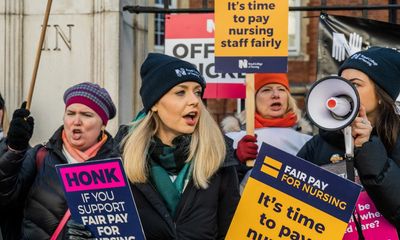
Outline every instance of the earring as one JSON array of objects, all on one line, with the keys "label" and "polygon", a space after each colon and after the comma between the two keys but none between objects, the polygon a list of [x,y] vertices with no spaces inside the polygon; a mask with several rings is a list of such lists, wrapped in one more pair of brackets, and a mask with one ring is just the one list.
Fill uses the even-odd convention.
[{"label": "earring", "polygon": [[378,105],[380,105],[382,101],[381,100],[380,98],[378,101]]},{"label": "earring", "polygon": [[99,140],[100,142],[105,134],[105,127],[104,124],[101,128],[101,131],[98,138],[98,142]]}]

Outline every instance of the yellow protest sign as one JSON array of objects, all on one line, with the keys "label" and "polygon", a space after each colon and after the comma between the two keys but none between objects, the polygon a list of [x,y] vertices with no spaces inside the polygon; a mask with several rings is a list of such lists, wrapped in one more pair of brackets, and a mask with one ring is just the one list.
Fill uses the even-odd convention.
[{"label": "yellow protest sign", "polygon": [[255,165],[249,178],[229,229],[226,239],[233,240],[251,239],[256,240],[286,239],[291,240],[313,240],[342,239],[361,190],[361,186],[327,171],[303,160],[264,143],[261,148]]},{"label": "yellow protest sign", "polygon": [[280,1],[276,0],[266,1],[242,0],[238,1],[228,0],[215,1],[215,63],[217,72],[287,72],[288,38],[288,1]]}]

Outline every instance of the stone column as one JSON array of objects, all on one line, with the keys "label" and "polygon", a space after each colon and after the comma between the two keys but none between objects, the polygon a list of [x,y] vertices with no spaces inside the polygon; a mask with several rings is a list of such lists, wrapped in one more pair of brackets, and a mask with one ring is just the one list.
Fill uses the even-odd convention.
[{"label": "stone column", "polygon": [[22,93],[23,53],[22,49],[23,43],[23,16],[24,6],[23,1],[9,0],[2,0],[0,3],[0,51],[1,55],[0,60],[0,91],[4,98],[9,112],[12,112],[21,102]]}]

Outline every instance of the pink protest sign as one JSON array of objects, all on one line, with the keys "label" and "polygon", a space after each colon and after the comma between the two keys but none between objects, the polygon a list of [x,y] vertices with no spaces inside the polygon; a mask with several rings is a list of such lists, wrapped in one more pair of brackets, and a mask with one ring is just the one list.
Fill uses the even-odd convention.
[{"label": "pink protest sign", "polygon": [[[378,239],[383,240],[399,240],[395,227],[392,225],[379,213],[374,204],[368,195],[364,190],[360,195],[356,204],[356,209],[360,217],[359,221],[360,221],[362,228],[362,232],[365,240],[374,240]],[[343,240],[357,240],[359,239],[357,231],[356,226],[352,217],[346,230]]]},{"label": "pink protest sign", "polygon": [[91,190],[111,188],[122,187],[126,185],[124,177],[118,161],[112,161],[104,163],[102,162],[91,164],[79,164],[70,165],[67,167],[60,168],[60,175],[65,187],[66,192],[81,191],[87,191]]}]

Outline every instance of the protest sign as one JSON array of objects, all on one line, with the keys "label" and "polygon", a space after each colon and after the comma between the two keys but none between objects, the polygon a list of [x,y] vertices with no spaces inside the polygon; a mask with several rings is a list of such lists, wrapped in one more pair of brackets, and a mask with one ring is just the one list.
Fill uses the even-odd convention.
[{"label": "protest sign", "polygon": [[121,159],[112,159],[93,161],[82,163],[57,165],[56,167],[64,188],[65,194],[72,218],[76,221],[85,225],[92,233],[96,239],[106,240],[111,239],[138,240],[145,239],[142,227],[129,185],[123,169]]},{"label": "protest sign", "polygon": [[215,1],[215,66],[216,72],[251,73],[264,72],[287,73],[288,49],[288,1],[284,1],[272,0],[263,2],[251,0],[230,0],[226,1]]},{"label": "protest sign", "polygon": [[361,186],[338,176],[302,159],[287,153],[270,145],[263,143],[251,174],[249,178],[229,229],[226,239],[233,240],[254,239],[271,239],[310,240],[341,239],[344,234],[360,192]]},{"label": "protest sign", "polygon": [[[359,217],[358,221],[361,225],[362,233],[365,240],[374,240],[378,239],[383,240],[398,240],[398,235],[396,230],[394,226],[389,223],[377,210],[374,204],[368,195],[364,190],[360,195],[356,205],[356,217]],[[358,240],[360,239],[357,231],[353,217],[352,217],[346,230],[346,233],[343,240]]]},{"label": "protest sign", "polygon": [[165,20],[165,54],[187,61],[195,65],[206,81],[207,85],[204,94],[204,98],[245,98],[245,93],[244,74],[240,73],[216,73],[214,67],[214,33],[215,29],[214,14],[180,14],[166,15]]}]

